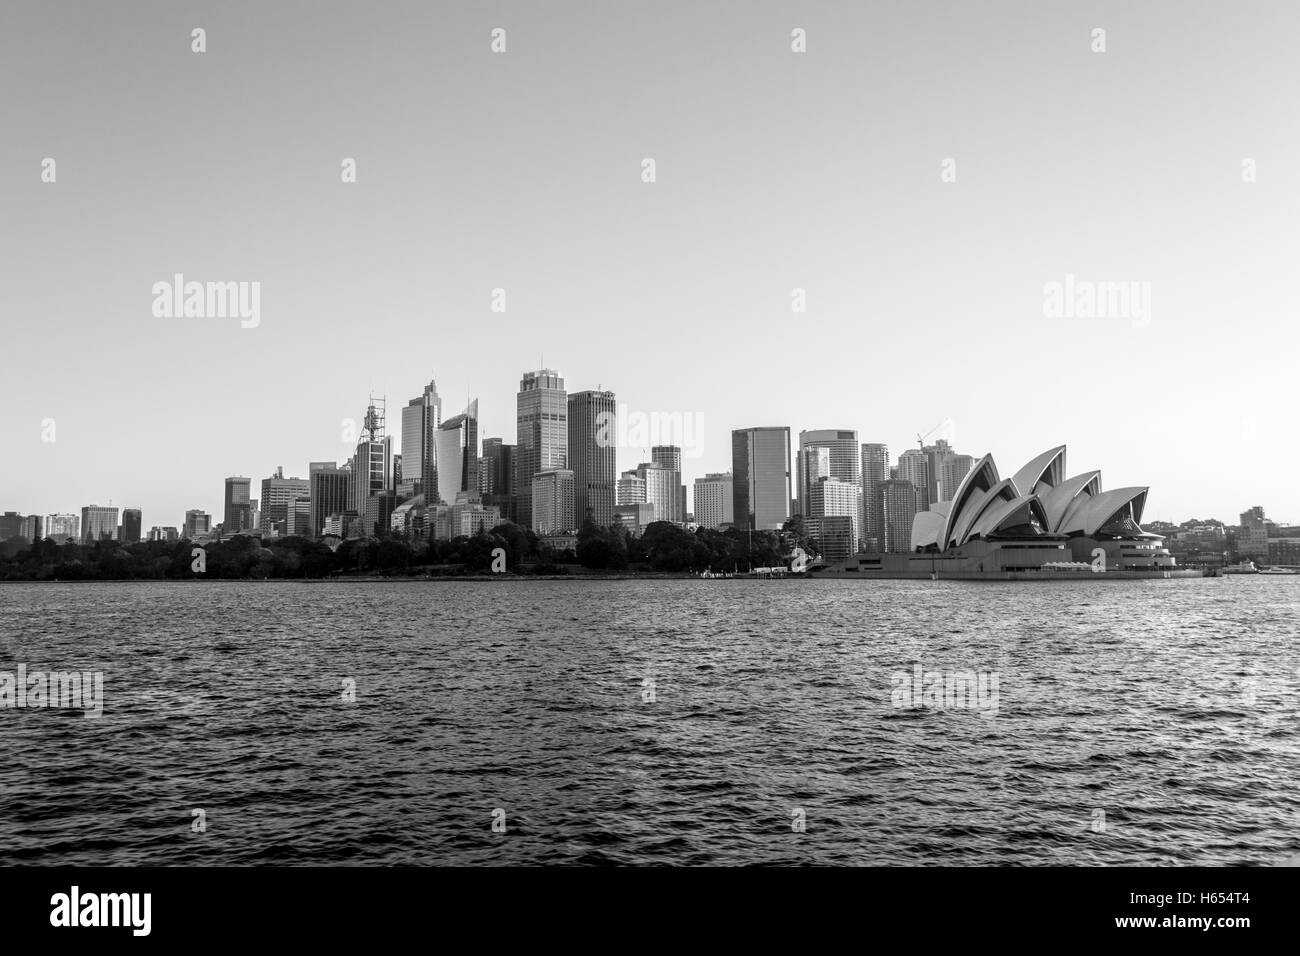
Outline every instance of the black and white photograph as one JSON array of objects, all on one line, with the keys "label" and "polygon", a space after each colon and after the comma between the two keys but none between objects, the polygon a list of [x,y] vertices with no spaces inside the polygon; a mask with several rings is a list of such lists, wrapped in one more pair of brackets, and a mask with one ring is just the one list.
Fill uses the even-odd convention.
[{"label": "black and white photograph", "polygon": [[[311,898],[340,922],[248,929],[248,940],[328,943],[380,893],[483,893],[509,879],[515,898],[625,891],[654,911],[642,870],[681,873],[653,892],[747,894],[755,911],[871,897],[869,923],[920,922],[963,899],[1018,942],[1058,934],[1247,946],[1281,924],[1265,907],[1300,861],[1300,448],[1296,441],[1300,241],[1300,5],[1287,2],[852,0],[375,0],[2,0],[0,24],[0,873],[0,920],[65,945],[214,942],[191,900]],[[388,933],[418,927],[410,911],[385,918]]]}]

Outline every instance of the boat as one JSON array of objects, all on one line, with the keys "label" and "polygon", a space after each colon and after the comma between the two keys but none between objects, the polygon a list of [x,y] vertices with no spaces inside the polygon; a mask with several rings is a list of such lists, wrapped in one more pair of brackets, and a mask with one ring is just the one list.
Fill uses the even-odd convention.
[{"label": "boat", "polygon": [[1253,562],[1248,560],[1235,565],[1225,566],[1222,570],[1222,574],[1256,574],[1261,572]]},{"label": "boat", "polygon": [[1268,575],[1293,575],[1297,573],[1295,569],[1276,567],[1268,567],[1258,571],[1259,574]]}]

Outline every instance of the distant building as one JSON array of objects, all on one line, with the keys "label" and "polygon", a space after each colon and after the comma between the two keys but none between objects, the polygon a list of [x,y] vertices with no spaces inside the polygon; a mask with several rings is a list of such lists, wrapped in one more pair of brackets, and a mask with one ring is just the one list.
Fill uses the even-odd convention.
[{"label": "distant building", "polygon": [[[828,562],[844,561],[857,551],[857,518],[846,515],[828,515],[819,517],[805,518],[806,530],[820,544],[821,556]],[[833,481],[837,479],[827,479]]]},{"label": "distant building", "polygon": [[124,544],[134,544],[141,542],[142,532],[142,513],[140,509],[128,508],[122,511],[121,540]]},{"label": "distant building", "polygon": [[515,445],[506,444],[499,438],[485,438],[482,443],[482,466],[480,472],[480,487],[484,505],[497,508],[503,520],[513,520],[514,494],[514,459]]},{"label": "distant building", "polygon": [[568,469],[568,448],[567,396],[563,378],[558,371],[549,368],[524,373],[517,396],[517,432],[515,489],[516,519],[518,523],[541,534],[541,529],[534,520],[532,510],[534,497],[532,487],[534,476],[545,471]]},{"label": "distant building", "polygon": [[703,478],[696,478],[694,484],[694,521],[703,528],[716,529],[731,526],[734,522],[733,480],[731,472],[706,474]]},{"label": "distant building", "polygon": [[468,494],[476,498],[479,494],[478,481],[478,403],[476,398],[468,404],[464,412],[442,423],[434,432],[438,498],[440,503],[454,504],[460,494]]},{"label": "distant building", "polygon": [[878,492],[880,485],[891,478],[890,459],[887,445],[879,443],[864,443],[861,447],[861,478],[863,489],[863,510],[862,531],[864,548],[869,551],[879,551],[882,546],[880,539],[882,522],[878,509],[880,499]]},{"label": "distant building", "polygon": [[780,529],[790,516],[791,490],[790,431],[788,427],[757,427],[732,431],[733,512],[736,528],[759,530]]},{"label": "distant building", "polygon": [[918,511],[922,510],[919,504],[926,492],[912,481],[900,477],[881,482],[876,491],[879,501],[877,508],[882,523],[879,531],[881,550],[887,552],[906,552],[911,550],[912,526]]},{"label": "distant building", "polygon": [[[858,550],[861,537],[859,522],[862,511],[861,490],[859,483],[834,477],[822,476],[813,481],[808,488],[807,509],[805,524],[810,534],[821,538],[813,532],[812,522],[818,522],[817,526],[827,531],[834,530],[836,537],[835,547],[837,556],[833,558],[823,550],[827,560],[842,560]],[[840,555],[840,524],[836,522],[824,522],[820,519],[847,517],[850,523],[851,543],[846,553]],[[832,546],[826,541],[821,541],[824,550]]]},{"label": "distant building", "polygon": [[680,509],[680,473],[657,462],[639,464],[636,475],[645,485],[645,501],[654,507],[655,520],[676,522],[680,523],[685,518]]},{"label": "distant building", "polygon": [[250,500],[250,479],[243,477],[227,477],[225,481],[224,504],[224,513],[222,525],[223,535],[232,535],[252,530],[252,510]]},{"label": "distant building", "polygon": [[539,535],[575,531],[574,504],[574,475],[570,469],[550,469],[536,473],[531,481],[532,495],[530,506],[533,530]]},{"label": "distant building", "polygon": [[147,540],[151,542],[175,542],[181,539],[178,529],[173,526],[154,526],[149,530]]},{"label": "distant building", "polygon": [[186,511],[183,527],[183,537],[187,540],[192,540],[211,533],[211,516],[206,512],[196,509]]},{"label": "distant building", "polygon": [[0,542],[22,536],[23,515],[13,511],[6,511],[0,517]]},{"label": "distant building", "polygon": [[80,539],[80,517],[72,514],[49,514],[44,517],[44,536],[59,543],[63,543],[70,539],[75,541]]},{"label": "distant building", "polygon": [[634,470],[622,473],[618,480],[616,487],[616,506],[646,503],[647,499],[646,481]]},{"label": "distant building", "polygon": [[567,398],[568,468],[574,472],[575,492],[575,521],[580,528],[588,519],[600,528],[612,525],[616,496],[617,465],[616,460],[616,408],[615,393],[607,390],[588,390],[570,394]]},{"label": "distant building", "polygon": [[1268,553],[1268,523],[1261,506],[1255,506],[1240,515],[1240,527],[1237,537],[1237,552],[1240,557],[1266,560]]},{"label": "distant building", "polygon": [[38,515],[29,515],[24,517],[22,522],[20,536],[26,540],[33,542],[44,539],[44,519]]},{"label": "distant building", "polygon": [[860,486],[861,464],[857,431],[842,429],[803,430],[799,434],[799,452],[796,462],[796,471],[799,512],[806,517],[813,516],[809,503],[813,484],[821,477],[834,478]]},{"label": "distant building", "polygon": [[947,501],[953,498],[962,481],[974,466],[976,460],[971,455],[957,454],[951,454],[944,459],[942,465],[942,476],[939,501]]},{"label": "distant building", "polygon": [[640,537],[644,532],[646,527],[655,520],[654,507],[646,502],[636,503],[619,504],[615,506],[615,523],[622,526],[634,537]]},{"label": "distant building", "polygon": [[309,472],[309,489],[311,535],[317,537],[326,533],[326,521],[329,516],[347,511],[352,497],[351,492],[352,476],[350,472],[342,470],[333,462],[311,462]]},{"label": "distant building", "polygon": [[312,522],[312,509],[310,497],[298,497],[287,509],[285,522],[282,533],[287,536],[311,537],[315,534]]},{"label": "distant building", "polygon": [[680,446],[654,446],[651,451],[651,458],[652,462],[672,471],[677,476],[674,480],[676,484],[677,498],[672,509],[671,517],[664,519],[680,523],[685,521],[688,508],[686,487],[682,480],[682,450]]},{"label": "distant building", "polygon": [[403,494],[435,496],[438,485],[434,433],[442,422],[442,405],[435,382],[431,380],[420,395],[410,400],[402,410],[401,433],[401,451],[403,459],[403,488],[398,491]]},{"label": "distant building", "polygon": [[364,513],[362,517],[360,532],[362,536],[369,537],[385,535],[389,532],[391,524],[391,517],[397,505],[396,493],[390,490],[386,490],[370,495],[367,499]]},{"label": "distant building", "polygon": [[935,502],[931,497],[931,483],[930,458],[922,449],[908,449],[898,457],[898,479],[908,481],[917,489],[917,509],[924,512]]},{"label": "distant building", "polygon": [[284,478],[282,466],[278,466],[275,474],[261,481],[261,509],[259,527],[265,536],[288,533],[284,527],[288,520],[291,507],[300,498],[310,498],[310,480],[296,477]]},{"label": "distant building", "polygon": [[82,543],[86,544],[101,540],[111,540],[115,537],[118,526],[119,509],[115,507],[108,507],[93,505],[81,508]]}]

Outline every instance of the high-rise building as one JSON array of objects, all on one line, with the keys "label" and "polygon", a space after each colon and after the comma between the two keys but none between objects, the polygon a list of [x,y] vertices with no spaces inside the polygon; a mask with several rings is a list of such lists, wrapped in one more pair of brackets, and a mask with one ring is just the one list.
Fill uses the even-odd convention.
[{"label": "high-rise building", "polygon": [[780,529],[790,516],[791,491],[790,428],[769,426],[732,430],[733,511],[736,527],[757,530]]},{"label": "high-rise building", "polygon": [[284,527],[284,535],[289,536],[312,537],[313,533],[311,500],[309,496],[304,496],[296,499],[288,506]]},{"label": "high-rise building", "polygon": [[299,498],[310,498],[310,480],[296,477],[284,478],[282,466],[278,466],[275,474],[261,480],[261,507],[259,527],[265,536],[288,533],[285,526],[294,502]]},{"label": "high-rise building", "polygon": [[531,482],[532,499],[530,512],[533,530],[540,535],[574,531],[574,475],[570,469],[548,469],[535,474]]},{"label": "high-rise building", "polygon": [[385,413],[382,399],[377,405],[373,397],[368,406],[361,437],[352,460],[353,464],[352,499],[349,509],[361,516],[365,516],[368,499],[373,495],[392,490],[392,438],[385,434]]},{"label": "high-rise building", "polygon": [[616,506],[623,505],[644,504],[647,500],[646,480],[639,475],[636,470],[623,472],[620,476],[616,486]]},{"label": "high-rise building", "polygon": [[[806,526],[809,534],[820,538],[815,528],[828,530],[834,527],[837,531],[835,557],[826,551],[832,546],[826,541],[822,542],[824,555],[829,562],[843,560],[858,549],[862,536],[859,523],[863,507],[861,498],[862,494],[859,483],[834,477],[820,476],[809,486],[805,516]],[[850,519],[851,546],[846,553],[839,554],[840,542],[838,536],[839,524],[834,522],[821,522],[822,518],[846,517]]]},{"label": "high-rise building", "polygon": [[44,536],[61,544],[70,539],[75,541],[80,539],[80,517],[72,514],[49,514],[44,517]]},{"label": "high-rise building", "polygon": [[975,460],[972,456],[954,453],[945,458],[943,464],[943,474],[940,493],[940,501],[952,500],[961,482],[974,466]]},{"label": "high-rise building", "polygon": [[339,468],[334,462],[311,462],[309,468],[309,483],[310,527],[312,536],[319,537],[325,533],[326,521],[330,516],[348,511],[351,498],[352,473]]},{"label": "high-rise building", "polygon": [[567,469],[568,426],[567,421],[567,397],[563,378],[558,371],[549,368],[523,373],[517,398],[517,432],[515,489],[516,521],[541,533],[533,522],[532,513],[533,496],[532,487],[533,477],[542,471]]},{"label": "high-rise building", "polygon": [[678,517],[680,501],[679,472],[656,462],[639,464],[636,474],[644,483],[645,491],[645,501],[653,506],[656,521],[678,521],[683,520]]},{"label": "high-rise building", "polygon": [[502,519],[513,521],[514,493],[514,445],[504,444],[500,437],[484,438],[482,445],[482,468],[480,472],[480,484],[484,506],[497,508]]},{"label": "high-rise building", "polygon": [[13,511],[6,511],[0,517],[0,541],[9,540],[15,538],[19,538],[22,534],[23,515]]},{"label": "high-rise building", "polygon": [[1240,514],[1240,529],[1237,536],[1237,554],[1244,558],[1252,558],[1267,559],[1268,551],[1268,523],[1262,506],[1255,506]]},{"label": "high-rise building", "polygon": [[813,483],[822,477],[830,477],[853,483],[860,483],[861,477],[860,448],[856,431],[839,429],[801,430],[799,436],[799,453],[796,463],[798,493],[800,512],[806,517],[811,515],[806,503],[809,499]]},{"label": "high-rise building", "polygon": [[606,390],[588,390],[570,394],[567,399],[568,433],[568,467],[574,472],[575,519],[580,529],[588,520],[600,527],[609,527],[613,523],[617,479],[616,443],[611,436],[615,433],[617,412],[614,392]]},{"label": "high-rise building", "polygon": [[654,446],[651,451],[651,458],[652,462],[672,471],[676,474],[677,501],[673,505],[672,516],[666,520],[681,522],[685,521],[688,508],[686,486],[683,481],[682,466],[682,450],[680,446]]},{"label": "high-rise building", "polygon": [[81,508],[82,543],[90,543],[101,540],[113,540],[117,533],[119,509],[115,507],[109,507],[93,505]]},{"label": "high-rise building", "polygon": [[187,540],[192,540],[207,535],[211,532],[211,514],[198,509],[186,510],[183,526],[183,537]]},{"label": "high-rise building", "polygon": [[898,465],[898,479],[909,481],[917,488],[918,494],[917,507],[919,511],[927,510],[933,502],[930,496],[931,481],[930,468],[930,457],[921,449],[908,449],[899,456]]},{"label": "high-rise building", "polygon": [[252,529],[252,510],[250,502],[250,479],[243,477],[227,477],[225,481],[224,507],[222,533],[226,535],[238,534]]},{"label": "high-rise building", "polygon": [[877,551],[881,549],[880,532],[882,520],[878,510],[879,502],[878,490],[881,483],[890,479],[889,451],[886,445],[879,443],[864,443],[861,447],[861,477],[863,488],[863,518],[862,522],[863,546],[867,551]]},{"label": "high-rise building", "polygon": [[124,544],[134,544],[141,542],[142,532],[142,513],[140,509],[128,508],[122,511],[121,540]]},{"label": "high-rise building", "polygon": [[889,552],[906,552],[911,550],[912,526],[921,498],[926,492],[912,481],[900,477],[881,482],[876,492],[879,497],[878,512],[881,517],[881,550]]},{"label": "high-rise building", "polygon": [[147,540],[151,542],[177,542],[180,538],[180,534],[177,528],[173,526],[152,526],[147,535]]},{"label": "high-rise building", "polygon": [[715,529],[731,526],[734,522],[733,478],[731,472],[707,474],[694,480],[694,518],[696,523],[705,528]]},{"label": "high-rise building", "polygon": [[403,491],[413,495],[425,494],[430,504],[436,496],[434,492],[438,487],[436,473],[437,466],[434,433],[442,422],[442,404],[436,388],[436,382],[431,380],[420,395],[410,400],[402,411],[401,434],[401,451],[403,459]]},{"label": "high-rise building", "polygon": [[454,504],[462,493],[477,498],[479,494],[478,465],[478,402],[476,398],[468,404],[464,412],[443,422],[435,431],[435,455],[437,462],[437,503]]},{"label": "high-rise building", "polygon": [[36,515],[28,515],[23,518],[21,527],[20,536],[25,540],[32,542],[44,539],[44,522],[42,516]]}]

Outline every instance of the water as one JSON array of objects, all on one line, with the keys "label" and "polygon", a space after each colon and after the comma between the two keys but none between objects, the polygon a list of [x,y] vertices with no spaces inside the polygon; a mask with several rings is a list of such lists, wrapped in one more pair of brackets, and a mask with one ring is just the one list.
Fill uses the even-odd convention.
[{"label": "water", "polygon": [[[0,862],[32,864],[1109,864],[1271,864],[1300,851],[1300,658],[1295,641],[1300,578],[1230,578],[1180,581],[1007,583],[788,581],[205,583],[0,585],[0,668],[103,670],[106,712],[99,720],[56,709],[0,709]],[[998,673],[997,715],[970,709],[899,709],[891,703],[892,673],[926,669]],[[356,703],[344,703],[345,679],[355,680]],[[493,832],[494,811],[503,810],[506,833]]]}]

